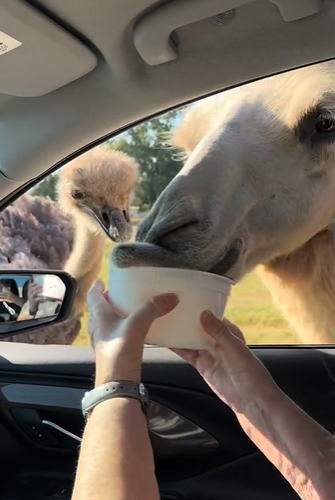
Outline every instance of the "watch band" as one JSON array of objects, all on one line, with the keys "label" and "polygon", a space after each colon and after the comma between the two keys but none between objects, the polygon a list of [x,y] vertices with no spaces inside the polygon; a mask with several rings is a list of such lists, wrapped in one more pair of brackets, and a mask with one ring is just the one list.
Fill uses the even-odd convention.
[{"label": "watch band", "polygon": [[140,402],[143,411],[145,414],[149,401],[148,393],[145,387],[142,383],[138,384],[130,381],[112,381],[112,382],[99,386],[90,391],[86,392],[82,400],[82,411],[85,419],[95,406],[96,406],[100,403],[109,399],[122,397],[136,399]]}]

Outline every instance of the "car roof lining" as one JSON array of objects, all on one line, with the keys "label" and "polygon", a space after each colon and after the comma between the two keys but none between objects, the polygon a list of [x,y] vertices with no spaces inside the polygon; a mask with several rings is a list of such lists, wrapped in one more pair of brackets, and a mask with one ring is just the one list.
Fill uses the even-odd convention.
[{"label": "car roof lining", "polygon": [[[97,63],[97,56],[79,40],[61,26],[35,8],[19,0],[2,0],[0,4],[0,15],[2,32],[0,36],[1,41],[0,50],[0,93],[23,97],[37,97],[51,92],[79,78],[93,70]],[[17,77],[24,73],[24,78]]]},{"label": "car roof lining", "polygon": [[0,94],[0,198],[4,201],[9,194],[52,169],[90,145],[145,118],[212,93],[266,76],[335,57],[334,23],[335,19],[335,3],[326,0],[320,13],[293,22],[284,22],[276,4],[261,0],[246,4],[236,9],[232,21],[221,26],[205,19],[177,28],[175,34],[178,40],[178,56],[165,64],[149,66],[137,51],[133,41],[133,28],[149,9],[165,3],[148,0],[130,0],[125,3],[115,0],[73,0],[67,3],[56,0],[45,0],[31,3],[53,14],[54,19],[60,20],[96,48],[97,66],[84,76],[50,93],[37,97],[18,97]]}]

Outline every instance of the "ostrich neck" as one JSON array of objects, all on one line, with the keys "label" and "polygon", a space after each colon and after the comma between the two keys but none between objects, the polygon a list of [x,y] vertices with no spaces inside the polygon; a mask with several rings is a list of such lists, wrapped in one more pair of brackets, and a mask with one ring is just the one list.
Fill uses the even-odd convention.
[{"label": "ostrich neck", "polygon": [[270,291],[275,304],[281,311],[288,322],[298,333],[303,344],[335,344],[335,241],[331,231],[326,230],[319,233],[304,245],[287,256],[280,257],[265,265],[258,266],[259,273],[263,281]]},{"label": "ostrich neck", "polygon": [[70,257],[65,265],[64,270],[77,280],[77,290],[74,307],[74,312],[77,316],[83,314],[86,308],[87,294],[93,282],[99,275],[105,247],[106,237],[101,233],[91,231],[82,223],[76,224],[74,244]]}]

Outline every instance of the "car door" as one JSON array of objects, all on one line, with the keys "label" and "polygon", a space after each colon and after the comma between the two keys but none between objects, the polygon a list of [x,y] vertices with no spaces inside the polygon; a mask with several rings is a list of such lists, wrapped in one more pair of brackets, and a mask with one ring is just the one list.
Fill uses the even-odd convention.
[{"label": "car door", "polygon": [[[214,395],[194,369],[168,350],[157,348],[146,348],[144,354],[143,379],[148,388],[152,404],[148,417],[151,439],[155,457],[156,471],[162,499],[222,500],[296,499],[296,495],[279,473],[252,444],[241,429],[233,413]],[[80,444],[72,435],[80,438],[85,425],[80,406],[84,392],[92,387],[94,372],[93,351],[88,347],[58,346],[41,346],[3,342],[1,346],[0,367],[0,430],[1,448],[0,457],[2,474],[1,498],[8,500],[70,499]],[[264,348],[253,351],[270,371],[278,385],[318,422],[334,433],[335,356],[332,349]]]}]

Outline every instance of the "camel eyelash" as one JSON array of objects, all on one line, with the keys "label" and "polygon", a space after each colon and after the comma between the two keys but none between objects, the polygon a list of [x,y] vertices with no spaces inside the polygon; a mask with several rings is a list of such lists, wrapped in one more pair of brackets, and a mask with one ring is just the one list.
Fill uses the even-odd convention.
[{"label": "camel eyelash", "polygon": [[316,107],[306,112],[300,119],[294,129],[295,134],[300,142],[309,144],[311,147],[315,147],[327,141],[335,142],[335,114],[332,110],[322,107]]}]

